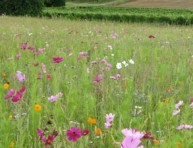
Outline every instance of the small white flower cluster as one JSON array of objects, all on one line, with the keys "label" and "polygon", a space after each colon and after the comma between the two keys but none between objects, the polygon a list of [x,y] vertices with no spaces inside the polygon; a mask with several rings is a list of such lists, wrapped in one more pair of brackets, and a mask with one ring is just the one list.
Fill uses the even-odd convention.
[{"label": "small white flower cluster", "polygon": [[131,58],[128,62],[128,64],[126,61],[120,62],[117,63],[116,66],[117,69],[122,69],[122,64],[126,67],[130,64],[132,64],[133,66],[134,62]]}]

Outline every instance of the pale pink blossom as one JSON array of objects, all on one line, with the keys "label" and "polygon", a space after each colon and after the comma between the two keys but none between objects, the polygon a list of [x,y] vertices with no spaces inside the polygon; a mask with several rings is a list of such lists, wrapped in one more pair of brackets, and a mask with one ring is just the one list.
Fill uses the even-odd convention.
[{"label": "pale pink blossom", "polygon": [[188,125],[184,124],[185,125],[181,125],[176,128],[177,130],[188,129],[192,129],[193,127],[192,125]]},{"label": "pale pink blossom", "polygon": [[180,100],[176,105],[175,103],[175,108],[179,109],[178,108],[182,105],[183,105],[183,101]]},{"label": "pale pink blossom", "polygon": [[61,92],[59,93],[54,96],[51,96],[47,99],[51,102],[54,102],[58,100],[59,98],[63,96],[63,94]]},{"label": "pale pink blossom", "polygon": [[180,113],[181,110],[179,108],[178,110],[174,110],[172,114],[174,115],[172,116],[174,116]]},{"label": "pale pink blossom", "polygon": [[26,79],[25,75],[25,73],[24,75],[21,71],[17,71],[17,72],[16,76],[19,82],[21,82],[25,81],[25,77]]},{"label": "pale pink blossom", "polygon": [[45,64],[42,63],[41,66],[42,66],[42,70],[45,74],[46,72],[46,68]]}]

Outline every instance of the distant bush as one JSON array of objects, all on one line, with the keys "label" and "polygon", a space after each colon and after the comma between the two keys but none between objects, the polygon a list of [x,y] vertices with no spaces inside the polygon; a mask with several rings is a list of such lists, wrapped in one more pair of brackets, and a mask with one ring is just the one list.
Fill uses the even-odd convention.
[{"label": "distant bush", "polygon": [[44,3],[45,6],[48,7],[56,7],[65,6],[65,0],[45,0]]},{"label": "distant bush", "polygon": [[24,15],[35,16],[39,15],[42,11],[43,5],[43,0],[1,0],[0,3],[0,14],[15,15]]}]

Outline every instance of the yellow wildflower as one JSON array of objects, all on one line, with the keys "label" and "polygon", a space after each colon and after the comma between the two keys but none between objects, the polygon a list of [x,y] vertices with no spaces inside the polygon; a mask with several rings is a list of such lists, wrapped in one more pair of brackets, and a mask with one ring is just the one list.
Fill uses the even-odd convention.
[{"label": "yellow wildflower", "polygon": [[13,141],[11,141],[9,145],[9,148],[14,148],[15,146],[15,142]]},{"label": "yellow wildflower", "polygon": [[8,88],[9,90],[10,84],[9,82],[6,82],[3,87],[5,87],[3,88],[7,90]]}]

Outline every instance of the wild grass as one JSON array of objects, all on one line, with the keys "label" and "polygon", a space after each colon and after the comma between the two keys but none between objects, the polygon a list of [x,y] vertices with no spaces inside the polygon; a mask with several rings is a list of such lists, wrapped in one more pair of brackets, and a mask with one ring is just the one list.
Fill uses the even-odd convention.
[{"label": "wild grass", "polygon": [[[193,146],[192,133],[191,129],[177,130],[176,128],[182,124],[186,124],[193,125],[192,107],[190,109],[190,100],[193,96],[193,31],[191,27],[185,26],[177,26],[117,23],[105,22],[72,21],[64,19],[46,19],[10,17],[0,16],[0,72],[7,74],[1,76],[0,98],[0,132],[0,147],[4,147],[29,148],[39,148],[44,146],[36,132],[37,128],[48,129],[47,134],[57,129],[58,135],[52,145],[56,148],[108,148],[119,147],[124,137],[121,132],[123,128],[135,128],[142,132],[149,131],[159,142],[143,139],[142,144],[146,147],[151,147],[174,148],[182,146],[187,148]],[[67,130],[75,126],[79,127],[82,129],[89,129],[90,133],[75,142],[68,141],[66,134]],[[27,87],[22,99],[15,103],[10,100],[5,100],[4,98],[10,89],[19,90],[23,84]],[[30,46],[37,48],[45,48],[44,53],[36,56],[29,49],[21,50],[20,47],[24,41]],[[105,121],[105,115],[109,113],[116,114],[111,129],[106,129],[104,125]],[[182,99],[185,103],[180,107],[181,111],[178,115],[173,116],[172,113],[175,108],[175,104]],[[26,75],[26,79],[21,85],[15,77],[17,71],[20,71]],[[63,97],[59,98],[56,102],[51,102],[47,99],[52,95],[55,95],[60,92],[63,93]],[[46,79],[46,74],[42,72],[41,63],[45,63],[47,73],[53,75],[51,79]],[[100,63],[103,58],[113,66],[109,72],[105,70],[105,64]],[[65,59],[60,63],[52,63],[52,57],[60,56]],[[83,51],[88,52],[90,56],[77,60],[78,54]],[[98,74],[102,74],[103,79],[94,85],[93,80]],[[116,64],[125,61],[129,64],[126,68],[123,64],[121,69],[116,69]],[[96,124],[92,125],[87,122],[88,117],[96,118]],[[41,105],[43,110],[36,112],[33,107],[37,104]],[[109,78],[116,74],[120,74],[121,78],[114,80]],[[5,82],[10,82],[10,87],[7,91],[3,86]],[[94,129],[101,128],[102,134],[97,136]],[[21,53],[21,58],[16,58],[17,53]],[[134,64],[128,62],[132,59]],[[156,38],[150,38],[151,35]],[[90,64],[95,61],[94,65]],[[87,72],[89,67],[90,73]],[[72,56],[68,55],[72,52]]]}]

